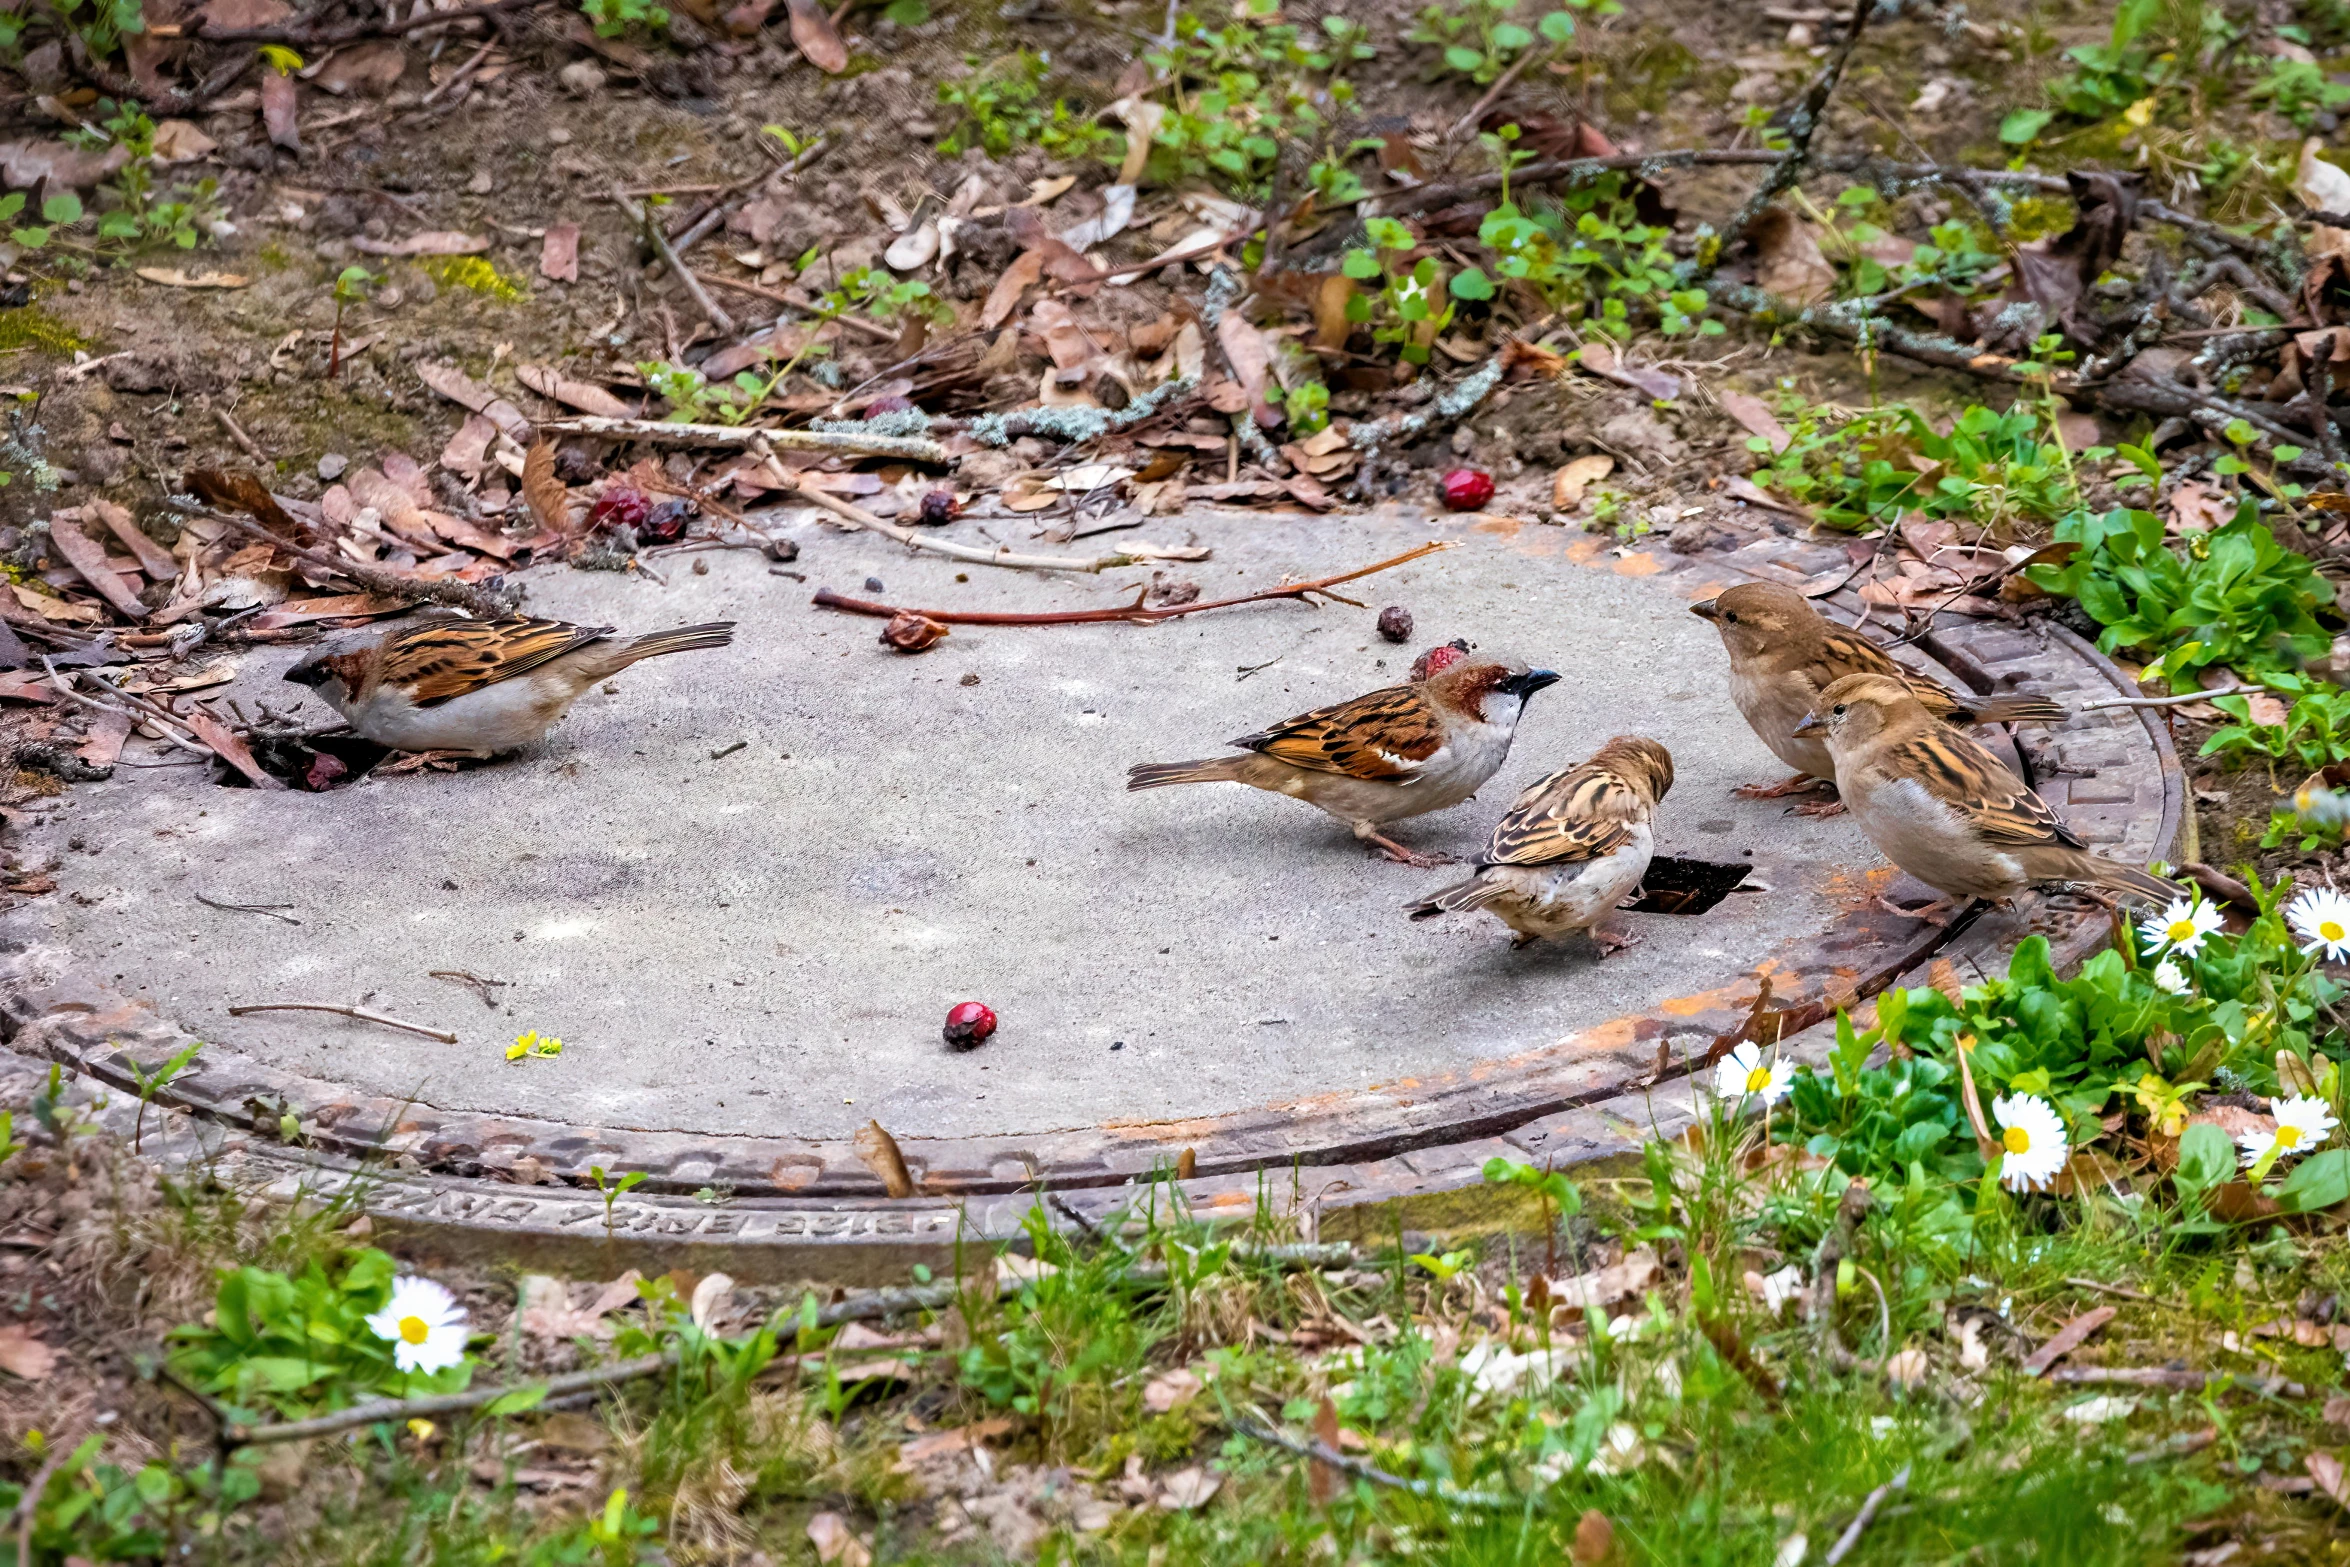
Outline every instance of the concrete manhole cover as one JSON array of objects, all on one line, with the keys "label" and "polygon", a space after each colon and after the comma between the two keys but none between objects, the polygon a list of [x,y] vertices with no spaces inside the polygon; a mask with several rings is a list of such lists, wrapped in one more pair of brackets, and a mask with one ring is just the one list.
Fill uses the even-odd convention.
[{"label": "concrete manhole cover", "polygon": [[[1485,1135],[1673,1073],[1744,1012],[1760,974],[1797,1011],[1872,989],[1929,955],[1937,934],[1862,906],[1896,882],[1848,821],[1808,821],[1730,790],[1784,775],[1726,700],[1720,644],[1687,602],[1744,574],[1796,580],[1844,554],[1775,544],[1695,561],[1548,527],[1410,516],[1347,520],[1210,515],[1151,529],[1214,547],[1191,575],[1209,598],[1348,569],[1439,536],[1463,546],[1353,586],[1370,608],[1271,603],[1148,627],[963,628],[918,658],[883,651],[876,623],[810,607],[815,586],[917,606],[1066,609],[1122,602],[1145,570],[1063,579],[969,567],[802,522],[804,586],[742,552],[672,560],[668,586],[560,570],[531,577],[531,612],[636,631],[724,618],[741,622],[733,648],[648,662],[584,701],[539,751],[459,774],[376,778],[328,795],[217,788],[199,767],[128,767],[52,801],[26,829],[26,854],[56,858],[60,891],[9,916],[15,1043],[111,1074],[193,1037],[209,1047],[171,1094],[211,1115],[269,1125],[290,1111],[314,1147],[354,1155],[389,1142],[458,1177],[500,1173],[528,1154],[559,1178],[597,1164],[653,1172],[648,1191],[863,1197],[880,1189],[849,1141],[869,1118],[893,1131],[931,1191],[1116,1184],[1194,1150],[1203,1171],[1341,1162]],[[1699,917],[1630,916],[1642,943],[1603,962],[1580,937],[1518,952],[1490,918],[1408,922],[1402,906],[1448,876],[1383,862],[1311,808],[1232,785],[1126,793],[1130,763],[1216,754],[1229,737],[1400,678],[1415,649],[1458,635],[1565,674],[1531,703],[1507,766],[1474,803],[1393,829],[1414,846],[1467,855],[1522,786],[1623,732],[1669,745],[1679,777],[1658,818],[1659,853],[1751,866],[1754,884]],[[2177,784],[2139,714],[2091,714],[2043,742],[2044,790],[2101,849],[2141,861],[2166,849]],[[2066,700],[2114,692],[2112,672],[2076,641],[1990,624],[1942,636],[1943,679],[2030,685]],[[456,1045],[312,1013],[231,1017],[232,1004],[348,1002],[457,1033]],[[1001,1032],[967,1056],[943,1048],[940,1021],[967,998],[995,1008]],[[286,705],[290,648],[250,652],[232,695]],[[526,1029],[565,1040],[561,1057],[508,1063],[505,1046]],[[1408,605],[1414,646],[1381,642],[1372,611]],[[286,904],[298,924],[207,906]]]}]

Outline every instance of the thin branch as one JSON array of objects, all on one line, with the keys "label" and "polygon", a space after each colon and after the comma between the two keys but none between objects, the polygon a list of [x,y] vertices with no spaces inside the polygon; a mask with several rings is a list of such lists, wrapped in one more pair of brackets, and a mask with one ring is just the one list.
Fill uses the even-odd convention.
[{"label": "thin branch", "polygon": [[293,1002],[237,1005],[228,1008],[229,1015],[237,1017],[266,1012],[303,1011],[329,1013],[410,1032],[452,1045],[460,1042],[457,1034],[402,1020],[357,1007],[328,1003]]},{"label": "thin branch", "polygon": [[2054,1383],[2084,1385],[2119,1385],[2191,1391],[2237,1389],[2261,1395],[2303,1399],[2311,1392],[2304,1384],[2279,1378],[2159,1367],[2090,1367],[2058,1367],[2047,1379]]},{"label": "thin branch", "polygon": [[1447,132],[1445,141],[1456,142],[1475,128],[1485,114],[1536,58],[1547,55],[1549,51],[1529,45],[1516,60]]},{"label": "thin branch", "polygon": [[1072,557],[1022,555],[1004,550],[988,550],[951,541],[932,538],[892,524],[824,490],[799,485],[797,478],[776,467],[770,471],[789,480],[788,491],[829,511],[857,527],[913,547],[972,562],[1015,569],[1058,570],[1091,573],[1138,562],[1142,557],[1124,554],[1102,556],[1090,560]]},{"label": "thin branch", "polygon": [[1404,1491],[1415,1496],[1452,1505],[1497,1510],[1514,1510],[1526,1505],[1522,1499],[1491,1492],[1461,1490],[1445,1485],[1396,1476],[1367,1462],[1342,1453],[1318,1439],[1304,1441],[1252,1421],[1236,1418],[1232,1423],[1235,1430],[1258,1441],[1318,1461],[1381,1486]]},{"label": "thin branch", "polygon": [[2076,708],[2077,713],[2117,709],[2166,707],[2205,701],[2224,696],[2258,694],[2266,689],[2256,684],[2239,683],[2228,687],[2200,689],[2188,693],[2166,696],[2119,697],[2082,703]]},{"label": "thin branch", "polygon": [[[802,312],[802,319],[815,319],[806,315],[809,308],[782,291],[744,280],[734,279],[711,273],[695,272],[694,276],[702,283],[752,295]],[[862,333],[876,341],[895,343],[901,334],[881,325],[853,316],[843,314],[828,318],[838,324]]]},{"label": "thin branch", "polygon": [[192,894],[199,903],[217,910],[257,914],[297,926],[301,924],[300,920],[280,911],[295,905],[256,905],[233,903],[216,900],[198,891]]},{"label": "thin branch", "polygon": [[662,226],[649,220],[644,208],[624,195],[616,186],[612,199],[622,212],[642,233],[684,288],[696,306],[722,337],[731,338],[738,335],[739,327],[732,317],[713,299],[695,274],[686,268],[675,246]]},{"label": "thin branch", "polygon": [[1856,1516],[1831,1547],[1823,1559],[1823,1567],[1835,1567],[1850,1554],[1886,1499],[1894,1492],[1907,1489],[1912,1467],[1905,1464],[1892,1479],[1869,1492]]},{"label": "thin branch", "polygon": [[1763,210],[1782,193],[1800,181],[1809,162],[1811,146],[1831,98],[1875,8],[1876,0],[1856,0],[1844,37],[1808,85],[1802,97],[1784,123],[1791,143],[1787,155],[1760,183],[1725,226],[1725,236],[1733,240],[1744,235]]},{"label": "thin branch", "polygon": [[909,613],[946,624],[1033,626],[1117,622],[1153,624],[1206,611],[1282,599],[1309,601],[1308,595],[1319,593],[1337,599],[1328,590],[1336,585],[1381,572],[1437,552],[1457,547],[1454,541],[1435,541],[1366,567],[1314,581],[1292,584],[1227,599],[1153,608],[1144,607],[1140,602],[1123,607],[1057,612],[1000,612],[909,609],[846,597],[821,588],[811,602],[817,606],[879,619]]},{"label": "thin branch", "polygon": [[369,590],[395,596],[409,603],[434,603],[456,607],[487,619],[511,613],[511,602],[480,587],[450,579],[427,582],[294,543],[243,516],[210,510],[203,513],[295,557],[337,574]]},{"label": "thin branch", "polygon": [[884,457],[946,467],[952,460],[943,444],[923,437],[701,424],[585,415],[537,422],[542,433],[586,435],[611,439],[631,439],[701,446],[767,446],[773,449]]},{"label": "thin branch", "polygon": [[535,5],[540,0],[490,0],[486,3],[449,11],[427,12],[400,22],[363,21],[330,28],[307,23],[244,28],[210,29],[199,20],[172,33],[162,28],[150,29],[158,36],[175,36],[215,43],[284,44],[318,46],[336,45],[373,37],[396,37],[430,28],[498,16]]}]

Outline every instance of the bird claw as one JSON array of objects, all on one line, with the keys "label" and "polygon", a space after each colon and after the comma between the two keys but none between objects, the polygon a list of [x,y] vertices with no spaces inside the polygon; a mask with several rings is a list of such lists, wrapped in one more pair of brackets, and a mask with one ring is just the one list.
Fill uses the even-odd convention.
[{"label": "bird claw", "polygon": [[1354,829],[1357,839],[1374,847],[1392,862],[1425,869],[1460,863],[1454,856],[1416,851],[1379,833],[1367,824],[1361,824]]},{"label": "bird claw", "polygon": [[1807,774],[1798,774],[1776,785],[1744,785],[1735,787],[1731,792],[1737,798],[1756,800],[1775,799],[1824,789],[1833,791],[1833,780],[1817,778]]},{"label": "bird claw", "polygon": [[1954,899],[1938,899],[1913,909],[1894,902],[1888,894],[1879,894],[1874,901],[1878,907],[1901,918],[1920,922],[1938,929],[1947,928],[1954,905]]},{"label": "bird claw", "polygon": [[482,759],[478,753],[454,750],[429,750],[409,753],[373,770],[378,776],[391,776],[433,770],[452,772],[458,770],[461,763],[478,761]]},{"label": "bird claw", "polygon": [[1633,932],[1611,930],[1595,925],[1589,930],[1589,934],[1603,959],[1629,947],[1641,944],[1642,938]]},{"label": "bird claw", "polygon": [[1845,814],[1848,808],[1839,800],[1831,799],[1800,804],[1790,807],[1790,813],[1804,818],[1823,819]]}]

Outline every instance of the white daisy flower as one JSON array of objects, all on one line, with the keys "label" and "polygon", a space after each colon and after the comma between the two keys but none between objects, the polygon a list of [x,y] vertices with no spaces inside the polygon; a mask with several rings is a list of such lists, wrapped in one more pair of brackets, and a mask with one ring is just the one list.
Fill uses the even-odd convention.
[{"label": "white daisy flower", "polygon": [[2158,989],[2171,994],[2185,994],[2190,988],[2189,981],[2176,962],[2166,958],[2151,973],[2151,981]]},{"label": "white daisy flower", "polygon": [[2013,1190],[2040,1189],[2046,1186],[2066,1164],[2069,1150],[2062,1120],[2048,1100],[2037,1095],[2019,1094],[1995,1098],[1992,1108],[1994,1121],[2002,1128],[2000,1141],[2005,1151],[2001,1172],[2002,1184]]},{"label": "white daisy flower", "polygon": [[2328,1140],[2338,1124],[2325,1101],[2312,1095],[2271,1099],[2270,1110],[2277,1124],[2273,1131],[2251,1131],[2237,1135],[2244,1168],[2256,1166],[2274,1150],[2278,1163],[2315,1150]]},{"label": "white daisy flower", "polygon": [[449,1290],[435,1281],[412,1276],[396,1279],[387,1306],[366,1319],[367,1326],[380,1337],[393,1342],[395,1363],[402,1372],[436,1372],[463,1362],[467,1337],[465,1314]]},{"label": "white daisy flower", "polygon": [[2198,896],[2173,900],[2160,915],[2141,924],[2140,931],[2144,940],[2157,949],[2167,947],[2177,956],[2194,957],[2209,935],[2223,926],[2223,918],[2217,909]]},{"label": "white daisy flower", "polygon": [[1759,1047],[1750,1041],[1737,1046],[1716,1065],[1715,1091],[1720,1098],[1740,1103],[1748,1094],[1759,1097],[1766,1106],[1774,1105],[1788,1094],[1794,1074],[1794,1064],[1783,1059],[1768,1064],[1764,1061]]},{"label": "white daisy flower", "polygon": [[2311,888],[2302,892],[2293,899],[2287,910],[2289,923],[2303,942],[2301,949],[2305,955],[2321,951],[2331,961],[2350,956],[2350,896],[2328,889]]}]

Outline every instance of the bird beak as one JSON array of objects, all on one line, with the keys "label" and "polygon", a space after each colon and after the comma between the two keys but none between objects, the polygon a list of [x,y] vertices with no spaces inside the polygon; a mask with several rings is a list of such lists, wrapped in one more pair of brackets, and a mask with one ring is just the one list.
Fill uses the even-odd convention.
[{"label": "bird beak", "polygon": [[1711,621],[1719,621],[1719,612],[1718,599],[1708,599],[1689,606],[1692,614]]},{"label": "bird beak", "polygon": [[1500,682],[1500,689],[1520,696],[1522,700],[1555,683],[1561,678],[1558,673],[1545,669],[1533,669]]},{"label": "bird beak", "polygon": [[1818,732],[1827,729],[1827,722],[1815,712],[1809,713],[1796,725],[1791,734],[1797,736]]},{"label": "bird beak", "polygon": [[318,660],[305,660],[287,671],[283,677],[285,681],[315,688],[321,686],[329,676],[329,671],[323,662]]}]

